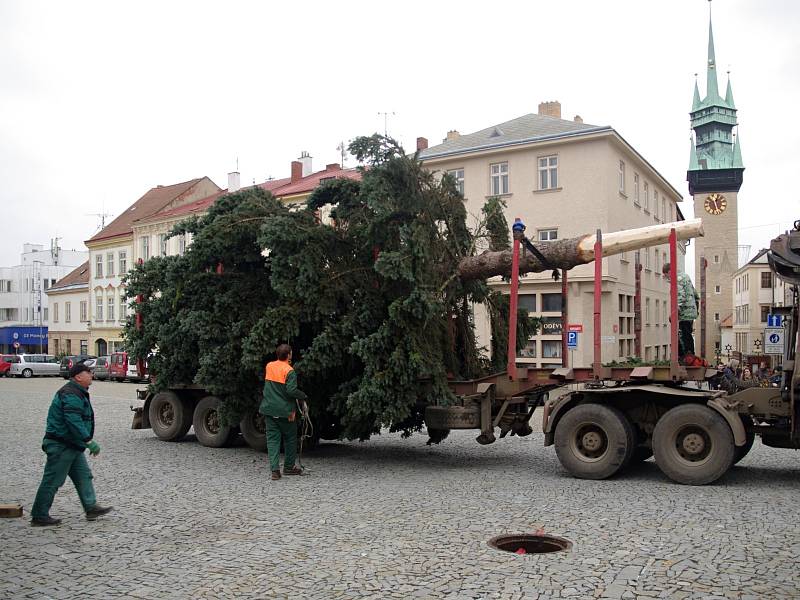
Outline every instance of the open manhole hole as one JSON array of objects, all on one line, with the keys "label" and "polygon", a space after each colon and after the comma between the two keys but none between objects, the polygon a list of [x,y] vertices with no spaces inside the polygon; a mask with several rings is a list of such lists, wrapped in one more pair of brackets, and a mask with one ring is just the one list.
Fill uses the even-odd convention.
[{"label": "open manhole hole", "polygon": [[492,548],[517,554],[535,554],[550,553],[564,551],[571,549],[573,543],[568,540],[554,536],[546,535],[524,534],[509,535],[497,536],[489,540],[488,545]]}]

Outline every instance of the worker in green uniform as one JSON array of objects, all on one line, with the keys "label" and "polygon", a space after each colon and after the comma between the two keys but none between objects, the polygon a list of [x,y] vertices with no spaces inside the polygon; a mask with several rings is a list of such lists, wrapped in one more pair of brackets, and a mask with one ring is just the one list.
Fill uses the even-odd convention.
[{"label": "worker in green uniform", "polygon": [[88,521],[112,511],[112,506],[100,506],[96,500],[91,471],[83,453],[87,448],[92,456],[97,456],[101,450],[99,444],[93,440],[95,426],[93,409],[90,402],[89,391],[93,376],[87,365],[80,363],[73,366],[69,372],[70,381],[56,392],[48,412],[45,436],[41,447],[47,456],[43,477],[31,511],[31,526],[57,526],[62,520],[51,517],[49,513],[56,493],[68,476],[74,483]]},{"label": "worker in green uniform", "polygon": [[[687,353],[695,354],[695,349],[693,335],[693,322],[698,318],[699,300],[699,295],[695,289],[688,274],[679,271],[677,275],[678,324],[679,328],[679,357],[683,358]],[[669,277],[671,266],[667,261],[661,269],[665,277]]]},{"label": "worker in green uniform", "polygon": [[277,360],[269,362],[265,368],[265,382],[263,392],[263,399],[259,409],[260,414],[265,415],[267,444],[272,480],[277,480],[281,478],[279,457],[281,441],[283,441],[285,455],[283,475],[303,475],[303,469],[295,465],[297,454],[297,402],[307,400],[306,394],[298,389],[296,374],[290,363],[293,349],[287,344],[280,344],[276,350]]}]

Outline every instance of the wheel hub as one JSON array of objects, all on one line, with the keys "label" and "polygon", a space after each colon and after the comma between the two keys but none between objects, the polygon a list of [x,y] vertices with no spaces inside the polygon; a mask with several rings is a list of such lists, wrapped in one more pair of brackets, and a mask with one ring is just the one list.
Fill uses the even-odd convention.
[{"label": "wheel hub", "polygon": [[593,431],[585,433],[582,438],[582,446],[587,450],[591,452],[596,452],[602,445],[602,438],[598,433]]},{"label": "wheel hub", "polygon": [[216,410],[211,410],[206,414],[205,421],[207,431],[213,434],[217,434],[219,431],[219,422],[218,415]]},{"label": "wheel hub", "polygon": [[707,431],[695,425],[685,427],[678,432],[675,441],[675,446],[678,453],[685,461],[692,463],[698,463],[707,459],[711,452],[712,448],[711,440]]},{"label": "wheel hub", "polygon": [[684,451],[692,455],[696,455],[701,454],[705,447],[705,443],[702,437],[696,433],[690,433],[683,438],[683,445]]},{"label": "wheel hub", "polygon": [[172,405],[166,402],[161,408],[159,412],[159,419],[163,425],[168,427],[171,426],[174,420],[174,413]]},{"label": "wheel hub", "polygon": [[594,423],[586,424],[579,428],[572,442],[572,449],[574,454],[584,461],[588,461],[592,462],[601,458],[607,450],[608,446],[608,438],[604,430]]}]

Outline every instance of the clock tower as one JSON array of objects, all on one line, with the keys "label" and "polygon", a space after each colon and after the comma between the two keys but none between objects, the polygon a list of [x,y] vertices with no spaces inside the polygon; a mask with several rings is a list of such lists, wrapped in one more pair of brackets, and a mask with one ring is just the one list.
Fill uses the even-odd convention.
[{"label": "clock tower", "polygon": [[[690,119],[694,135],[691,143],[689,167],[687,173],[689,191],[693,198],[695,216],[702,218],[705,235],[694,240],[695,254],[695,286],[700,293],[703,257],[706,263],[706,345],[701,349],[701,316],[695,326],[696,352],[711,362],[721,342],[721,322],[732,314],[732,275],[738,268],[738,193],[743,181],[743,167],[738,133],[733,130],[737,127],[736,111],[729,75],[725,99],[719,95],[712,27],[709,19],[706,97],[701,101],[696,80]],[[726,354],[725,349],[720,347],[720,354]]]}]

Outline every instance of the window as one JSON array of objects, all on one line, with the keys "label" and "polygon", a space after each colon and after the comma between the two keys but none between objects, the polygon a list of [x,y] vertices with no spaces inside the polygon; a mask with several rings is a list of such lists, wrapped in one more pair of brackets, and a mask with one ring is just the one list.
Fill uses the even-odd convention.
[{"label": "window", "polygon": [[645,259],[644,264],[645,269],[649,270],[651,269],[650,260],[650,249],[651,248],[648,247],[644,248],[644,255]]},{"label": "window", "polygon": [[719,255],[714,255],[713,260],[713,261],[715,264],[719,264],[720,260],[720,259]]},{"label": "window", "polygon": [[81,322],[86,322],[88,319],[87,310],[88,312],[88,301],[80,301],[79,309],[80,313],[79,317]]},{"label": "window", "polygon": [[716,294],[720,294],[721,292],[721,286],[719,285],[715,285],[714,292]]},{"label": "window", "polygon": [[95,278],[103,278],[103,258],[101,254],[95,256],[96,265],[95,266]]},{"label": "window", "polygon": [[143,236],[141,239],[141,250],[142,248],[141,256],[142,260],[148,260],[150,256],[150,251],[149,236]]},{"label": "window", "polygon": [[659,325],[659,321],[658,323],[660,312],[660,301],[659,299],[655,299],[654,311],[655,323],[653,323],[657,326]]},{"label": "window", "polygon": [[71,302],[65,302],[65,322],[71,322]]},{"label": "window", "polygon": [[94,317],[96,322],[103,321],[103,300],[102,295],[98,293],[96,296],[96,311]]},{"label": "window", "polygon": [[48,321],[48,308],[44,308],[43,311],[43,321]]},{"label": "window", "polygon": [[456,188],[463,196],[464,192],[464,169],[455,169],[453,170],[448,170],[447,174],[451,176],[454,180]]},{"label": "window", "polygon": [[80,343],[80,355],[84,355],[88,354],[88,341],[86,340],[80,340],[79,345]]},{"label": "window", "polygon": [[651,323],[650,310],[650,298],[646,298],[645,301],[645,324],[649,327]]},{"label": "window", "polygon": [[49,289],[50,285],[50,283],[48,279],[44,279],[42,280],[43,284],[43,289],[45,290]]},{"label": "window", "polygon": [[654,191],[653,211],[654,211],[655,218],[656,220],[660,220],[659,213],[659,203],[658,192]]},{"label": "window", "polygon": [[106,254],[106,277],[110,277],[114,276],[114,252],[110,252]]},{"label": "window", "polygon": [[552,241],[558,239],[557,234],[557,229],[544,229],[538,231],[538,237],[539,241]]},{"label": "window", "polygon": [[110,294],[107,299],[107,311],[106,320],[114,322],[115,318],[115,300],[113,294]]},{"label": "window", "polygon": [[544,293],[542,296],[542,312],[562,312],[562,297],[560,293]]},{"label": "window", "polygon": [[59,316],[58,303],[54,303],[53,306],[53,322],[58,322],[59,318]]},{"label": "window", "polygon": [[[178,249],[179,255],[183,256],[185,252],[186,248],[186,234],[181,234],[178,238]],[[462,193],[463,195],[463,190]]]},{"label": "window", "polygon": [[767,288],[767,289],[772,287],[772,272],[761,272],[761,288]]},{"label": "window", "polygon": [[167,256],[167,234],[159,234],[158,238],[159,240],[159,246],[160,256]]},{"label": "window", "polygon": [[771,307],[769,306],[761,306],[760,308],[761,316],[760,321],[763,323],[767,322],[767,317],[770,313]]},{"label": "window", "polygon": [[532,339],[527,342],[526,346],[520,350],[517,355],[522,358],[536,358],[537,354],[536,349],[536,341]]},{"label": "window", "polygon": [[539,190],[554,189],[558,187],[558,177],[557,173],[558,163],[558,156],[548,156],[538,158]]},{"label": "window", "polygon": [[669,216],[667,213],[666,203],[666,199],[662,198],[661,205],[662,203],[662,217],[664,221],[670,221]]},{"label": "window", "polygon": [[509,194],[509,188],[508,163],[504,162],[490,165],[491,183],[491,194],[494,195]]},{"label": "window", "polygon": [[649,183],[645,181],[644,186],[644,200],[643,207],[645,211],[649,211]]},{"label": "window", "polygon": [[659,265],[659,258],[660,254],[657,248],[654,252],[654,267],[656,276],[658,276],[659,275],[661,271]]},{"label": "window", "polygon": [[639,176],[636,172],[634,175],[634,188],[633,192],[634,196],[634,202],[636,206],[640,205],[640,197],[639,193],[640,191],[639,180]]},{"label": "window", "polygon": [[119,274],[122,275],[126,274],[127,270],[127,250],[120,250],[118,254],[119,260]]},{"label": "window", "polygon": [[542,358],[561,358],[562,344],[560,340],[542,340]]},{"label": "window", "polygon": [[121,290],[120,294],[119,305],[119,320],[124,321],[127,316],[126,310],[126,306],[124,294]]},{"label": "window", "polygon": [[624,161],[619,161],[619,173],[618,178],[619,192],[623,194],[625,193],[625,165]]},{"label": "window", "polygon": [[520,294],[518,297],[518,307],[526,310],[529,312],[536,312],[536,294]]}]

